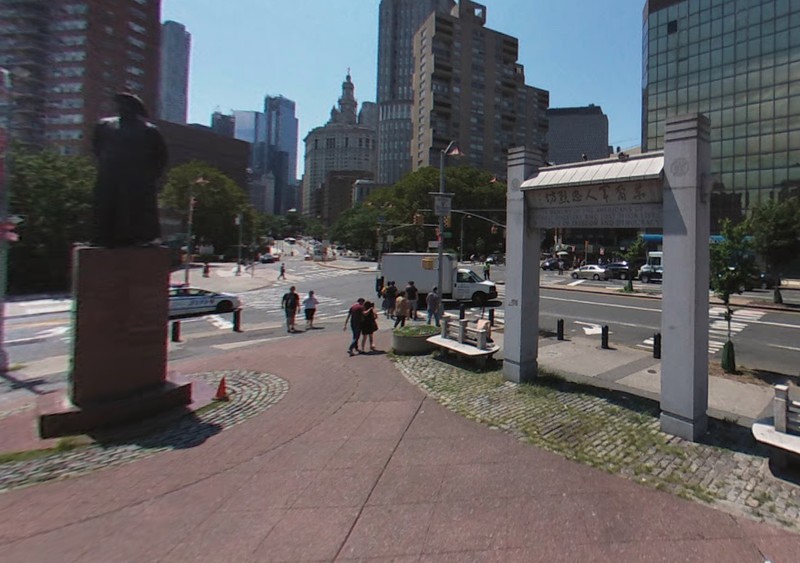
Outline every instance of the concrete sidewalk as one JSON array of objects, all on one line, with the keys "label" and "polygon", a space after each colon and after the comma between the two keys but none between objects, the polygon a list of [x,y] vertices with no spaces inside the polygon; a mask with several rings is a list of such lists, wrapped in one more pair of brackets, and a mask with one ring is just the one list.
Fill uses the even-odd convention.
[{"label": "concrete sidewalk", "polygon": [[[182,447],[88,475],[0,494],[0,550],[3,562],[220,561],[228,562],[365,560],[442,561],[651,561],[790,562],[800,553],[800,536],[691,502],[579,464],[462,417],[443,407],[405,379],[385,354],[346,356],[347,334],[326,330],[171,366],[185,373],[230,369],[273,374],[286,383],[284,394],[268,409],[242,423]],[[390,334],[387,329],[378,333],[379,348],[388,350]]]}]

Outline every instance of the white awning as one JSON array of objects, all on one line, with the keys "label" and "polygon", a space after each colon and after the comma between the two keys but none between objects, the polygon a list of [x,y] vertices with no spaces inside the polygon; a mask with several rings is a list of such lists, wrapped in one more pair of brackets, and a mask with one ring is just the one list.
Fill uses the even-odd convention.
[{"label": "white awning", "polygon": [[541,188],[549,188],[599,184],[605,184],[658,179],[663,171],[664,163],[663,151],[661,151],[629,156],[626,160],[620,160],[617,156],[607,159],[574,163],[563,165],[541,168],[536,176],[524,181],[520,187],[523,191]]}]

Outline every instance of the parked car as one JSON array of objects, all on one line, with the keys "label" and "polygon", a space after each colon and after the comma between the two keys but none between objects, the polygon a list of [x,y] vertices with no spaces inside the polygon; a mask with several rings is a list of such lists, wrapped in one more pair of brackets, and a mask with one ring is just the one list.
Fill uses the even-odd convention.
[{"label": "parked car", "polygon": [[631,269],[627,262],[623,261],[624,262],[614,262],[604,265],[608,278],[626,280],[631,277]]},{"label": "parked car", "polygon": [[541,266],[542,270],[549,270],[553,271],[558,270],[558,260],[560,259],[554,258],[548,258],[541,262],[540,266]]},{"label": "parked car", "polygon": [[262,255],[261,254],[260,261],[263,265],[264,264],[274,263],[276,261],[274,256],[271,254],[267,253]]},{"label": "parked car", "polygon": [[779,274],[768,273],[764,272],[760,272],[757,288],[758,286],[762,289],[773,289],[782,285]]},{"label": "parked car", "polygon": [[184,284],[172,285],[169,290],[169,318],[177,318],[207,314],[224,313],[231,312],[241,307],[241,301],[236,295],[215,292],[188,286]]},{"label": "parked car", "polygon": [[598,280],[602,279],[606,280],[609,279],[609,275],[603,266],[595,265],[585,265],[573,271],[570,275],[575,279],[580,278]]},{"label": "parked car", "polygon": [[501,265],[505,263],[505,255],[498,253],[493,253],[486,258],[486,262],[493,265]]}]

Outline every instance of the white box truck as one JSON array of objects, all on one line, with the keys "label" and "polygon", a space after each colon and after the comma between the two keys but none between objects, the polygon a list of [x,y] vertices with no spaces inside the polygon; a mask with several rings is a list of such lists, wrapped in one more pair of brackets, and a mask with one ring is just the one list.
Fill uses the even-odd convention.
[{"label": "white box truck", "polygon": [[[390,281],[394,281],[399,289],[404,288],[408,281],[413,281],[420,292],[420,302],[424,304],[424,298],[438,283],[438,253],[402,252],[404,253],[386,253],[382,254],[377,287],[381,287]],[[497,297],[497,289],[494,282],[483,280],[470,269],[458,268],[458,262],[455,256],[448,254],[443,254],[443,286],[440,290],[440,295],[445,299],[454,299],[460,301],[471,301],[480,306]]]}]

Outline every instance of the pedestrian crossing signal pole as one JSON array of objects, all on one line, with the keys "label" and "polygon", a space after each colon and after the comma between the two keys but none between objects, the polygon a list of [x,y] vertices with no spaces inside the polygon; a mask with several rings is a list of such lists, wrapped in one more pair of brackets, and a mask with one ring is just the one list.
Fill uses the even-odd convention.
[{"label": "pedestrian crossing signal pole", "polygon": [[235,218],[234,222],[238,227],[238,236],[237,259],[237,263],[236,276],[241,276],[242,254],[242,222],[243,224],[241,211]]}]

